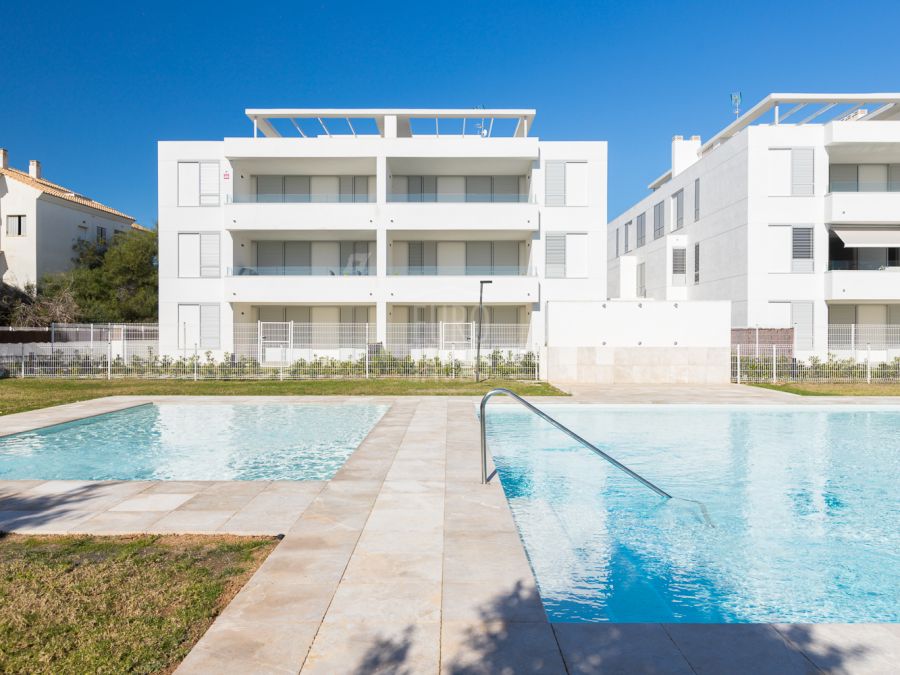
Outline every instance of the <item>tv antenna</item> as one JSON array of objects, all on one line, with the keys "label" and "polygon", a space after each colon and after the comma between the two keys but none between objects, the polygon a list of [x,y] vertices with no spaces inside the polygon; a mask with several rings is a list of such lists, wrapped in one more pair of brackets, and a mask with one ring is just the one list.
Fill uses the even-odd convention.
[{"label": "tv antenna", "polygon": [[742,100],[741,92],[731,92],[731,101],[733,113],[737,119],[740,115],[740,108]]}]

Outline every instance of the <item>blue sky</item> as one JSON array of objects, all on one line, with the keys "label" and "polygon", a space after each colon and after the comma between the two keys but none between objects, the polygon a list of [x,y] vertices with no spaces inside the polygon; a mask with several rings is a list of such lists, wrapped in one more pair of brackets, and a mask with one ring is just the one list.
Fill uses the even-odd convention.
[{"label": "blue sky", "polygon": [[667,168],[672,134],[709,136],[732,120],[729,93],[741,90],[746,108],[770,91],[887,91],[900,89],[896,30],[900,22],[900,3],[894,2],[597,2],[590,3],[534,2],[429,3],[377,2],[208,3],[183,1],[175,3],[12,3],[4,7],[3,54],[0,64],[0,147],[9,148],[11,165],[24,169],[29,159],[40,159],[47,177],[134,215],[144,225],[156,221],[156,141],[248,135],[252,127],[242,112],[246,107],[535,107],[538,113],[534,132],[546,140],[609,140],[609,218],[646,193],[646,184]]}]

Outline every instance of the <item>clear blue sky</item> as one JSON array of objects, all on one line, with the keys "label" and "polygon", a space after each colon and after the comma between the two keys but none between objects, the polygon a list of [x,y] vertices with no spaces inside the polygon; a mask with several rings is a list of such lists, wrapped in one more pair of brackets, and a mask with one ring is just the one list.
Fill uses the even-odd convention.
[{"label": "clear blue sky", "polygon": [[613,217],[646,192],[646,184],[667,168],[672,134],[709,136],[731,120],[729,92],[741,90],[746,108],[770,91],[900,91],[899,2],[889,2],[632,2],[482,2],[478,3],[318,2],[201,3],[183,0],[175,3],[13,2],[4,6],[0,68],[0,145],[9,149],[13,166],[26,168],[28,159],[41,159],[47,177],[134,215],[144,225],[156,221],[156,141],[248,135],[252,127],[242,112],[246,107],[475,107],[535,107],[538,112],[534,131],[545,140],[609,140],[609,217]]}]

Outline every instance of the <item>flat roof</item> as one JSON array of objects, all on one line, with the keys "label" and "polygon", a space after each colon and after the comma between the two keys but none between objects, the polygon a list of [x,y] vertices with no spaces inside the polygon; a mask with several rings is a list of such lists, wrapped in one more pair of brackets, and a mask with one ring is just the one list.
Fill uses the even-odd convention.
[{"label": "flat roof", "polygon": [[[792,119],[791,124],[823,124],[834,121],[871,121],[900,120],[900,93],[771,93],[730,124],[717,133],[701,146],[699,153],[700,157],[771,112],[773,117],[765,123],[780,125],[797,115],[795,123]],[[671,169],[648,185],[652,191],[671,180]],[[790,109],[782,110],[782,105],[790,105]]]},{"label": "flat roof", "polygon": [[[254,135],[259,130],[265,137],[282,137],[282,133],[272,124],[272,120],[289,120],[298,136],[306,138],[312,136],[331,136],[333,129],[329,128],[327,121],[343,120],[352,135],[356,136],[357,132],[351,120],[372,120],[380,136],[384,134],[384,123],[386,117],[397,117],[397,135],[402,137],[415,135],[409,120],[435,120],[434,135],[441,135],[440,120],[463,120],[461,133],[456,131],[444,135],[462,135],[491,137],[494,132],[494,120],[517,120],[512,136],[526,137],[536,115],[536,109],[437,108],[433,109],[409,108],[286,108],[264,109],[251,108],[244,111],[247,116],[254,124]],[[304,120],[316,122],[316,132],[302,127],[299,123]],[[481,120],[480,124],[466,132],[466,120]]]}]

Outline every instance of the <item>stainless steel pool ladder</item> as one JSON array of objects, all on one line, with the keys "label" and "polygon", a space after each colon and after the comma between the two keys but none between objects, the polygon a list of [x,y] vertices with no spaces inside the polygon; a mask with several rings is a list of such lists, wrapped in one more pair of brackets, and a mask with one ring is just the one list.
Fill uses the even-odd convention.
[{"label": "stainless steel pool ladder", "polygon": [[667,499],[671,500],[672,496],[578,435],[568,428],[525,400],[525,399],[506,388],[496,388],[486,393],[483,397],[480,404],[480,419],[482,474],[482,484],[488,483],[487,462],[486,414],[486,404],[493,396],[501,394],[511,397],[527,409],[555,427],[585,447],[592,451],[654,492]]}]

